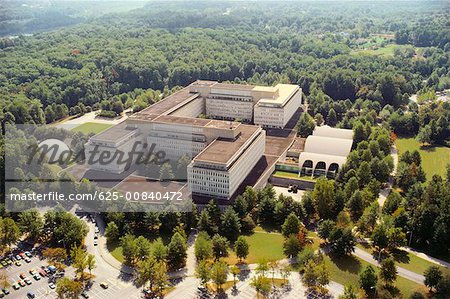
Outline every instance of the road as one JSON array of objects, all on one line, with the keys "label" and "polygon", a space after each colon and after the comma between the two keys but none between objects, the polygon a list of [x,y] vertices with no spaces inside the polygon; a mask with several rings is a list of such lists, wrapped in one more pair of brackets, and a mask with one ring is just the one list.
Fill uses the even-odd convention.
[{"label": "road", "polygon": [[394,184],[394,178],[397,171],[398,163],[398,151],[394,144],[393,146],[392,144],[390,155],[392,156],[394,164],[394,168],[390,175],[389,180],[386,187],[380,190],[380,192],[378,200],[380,207],[383,207],[384,203],[392,188]]},{"label": "road", "polygon": [[[89,231],[85,241],[87,251],[96,257],[96,266],[92,272],[95,276],[92,288],[86,292],[93,299],[103,299],[124,298],[135,299],[142,298],[142,289],[136,287],[133,283],[134,279],[132,275],[122,272],[111,264],[104,256],[100,247],[100,241],[98,246],[94,246],[95,224],[85,218],[82,219],[88,223]],[[100,285],[101,282],[105,282],[109,285],[108,289],[103,289]],[[104,238],[102,235],[98,238]]]},{"label": "road", "polygon": [[[424,280],[424,276],[406,269],[397,266],[396,268],[397,268],[398,275],[405,278],[420,284],[423,284]],[[357,247],[354,247],[355,251],[353,254],[357,257],[362,259],[365,261],[378,267],[379,265],[378,261],[369,253]]]}]

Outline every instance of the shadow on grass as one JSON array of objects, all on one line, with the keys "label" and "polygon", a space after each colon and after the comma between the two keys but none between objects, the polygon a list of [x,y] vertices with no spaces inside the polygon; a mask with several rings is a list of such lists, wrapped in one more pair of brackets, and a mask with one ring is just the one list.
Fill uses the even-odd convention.
[{"label": "shadow on grass", "polygon": [[402,263],[408,264],[410,262],[410,258],[408,254],[408,252],[401,250],[394,250],[392,253],[393,258],[394,256],[395,261]]},{"label": "shadow on grass", "polygon": [[352,256],[337,257],[333,256],[330,255],[330,258],[335,265],[342,271],[344,271],[352,273],[357,274],[360,272],[361,268],[361,263],[356,257]]}]

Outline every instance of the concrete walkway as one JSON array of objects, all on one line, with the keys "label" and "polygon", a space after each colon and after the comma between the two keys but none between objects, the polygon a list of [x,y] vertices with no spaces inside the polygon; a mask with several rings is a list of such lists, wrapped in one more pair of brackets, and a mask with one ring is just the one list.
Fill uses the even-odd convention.
[{"label": "concrete walkway", "polygon": [[450,263],[447,262],[433,257],[425,253],[419,251],[413,248],[405,246],[406,247],[400,247],[400,249],[406,251],[419,257],[423,259],[438,265],[445,267],[450,268]]},{"label": "concrete walkway", "polygon": [[[398,275],[405,278],[415,282],[419,284],[423,284],[424,280],[424,276],[409,270],[397,266],[396,268],[397,268]],[[373,257],[373,255],[357,247],[355,247],[355,252],[352,254],[359,258],[369,263],[378,267],[380,266],[380,265],[377,260]]]},{"label": "concrete walkway", "polygon": [[394,166],[393,170],[390,175],[389,180],[386,187],[380,190],[380,192],[378,200],[380,207],[383,207],[384,203],[392,188],[394,183],[394,178],[396,174],[398,165],[398,151],[394,143],[391,147],[391,151],[390,154],[393,158]]}]

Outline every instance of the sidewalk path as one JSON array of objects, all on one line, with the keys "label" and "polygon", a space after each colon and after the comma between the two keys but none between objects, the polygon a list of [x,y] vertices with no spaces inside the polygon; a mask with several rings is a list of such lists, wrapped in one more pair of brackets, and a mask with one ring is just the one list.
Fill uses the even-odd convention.
[{"label": "sidewalk path", "polygon": [[402,247],[399,249],[406,251],[419,257],[423,259],[441,266],[445,267],[450,268],[450,263],[447,262],[433,257],[425,253],[419,251],[413,248],[405,246],[406,247]]},{"label": "sidewalk path", "polygon": [[[396,268],[397,268],[398,275],[405,278],[420,284],[423,284],[424,278],[424,276],[406,269],[397,266]],[[376,266],[380,266],[377,260],[369,253],[357,247],[355,247],[355,252],[352,254],[357,257],[362,259],[367,262]]]},{"label": "sidewalk path", "polygon": [[394,183],[394,178],[396,174],[398,165],[398,151],[394,143],[391,147],[391,150],[390,155],[392,156],[394,164],[394,168],[390,175],[389,180],[386,187],[380,190],[380,192],[378,200],[380,207],[383,207],[385,201],[391,190]]}]

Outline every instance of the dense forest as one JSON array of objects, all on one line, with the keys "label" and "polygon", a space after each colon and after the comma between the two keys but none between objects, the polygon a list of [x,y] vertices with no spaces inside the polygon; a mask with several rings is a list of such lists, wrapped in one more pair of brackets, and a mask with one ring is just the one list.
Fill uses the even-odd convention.
[{"label": "dense forest", "polygon": [[[450,87],[449,73],[450,65],[449,58],[450,36],[448,16],[449,8],[438,3],[418,2],[414,6],[396,2],[387,9],[384,4],[346,3],[261,2],[257,7],[245,2],[215,2],[163,3],[151,2],[143,8],[126,13],[105,14],[74,27],[17,38],[3,38],[0,42],[0,104],[6,119],[19,123],[33,122],[38,123],[50,122],[66,115],[71,108],[80,104],[91,107],[105,100],[116,102],[120,98],[124,105],[130,97],[132,102],[147,89],[158,90],[186,85],[197,79],[256,83],[268,85],[280,82],[298,83],[309,96],[312,87],[321,90],[332,100],[369,100],[379,102],[382,107],[388,104],[395,108],[401,106],[410,95],[426,87],[436,90]],[[362,55],[357,52],[361,42],[373,40],[376,34],[396,36],[384,39],[381,46],[390,42],[407,43],[411,45],[397,49],[391,56]],[[57,118],[52,111],[43,112],[52,105],[52,110],[59,109]],[[144,105],[156,99],[143,97]],[[421,39],[420,35],[427,36],[426,42]]]}]

